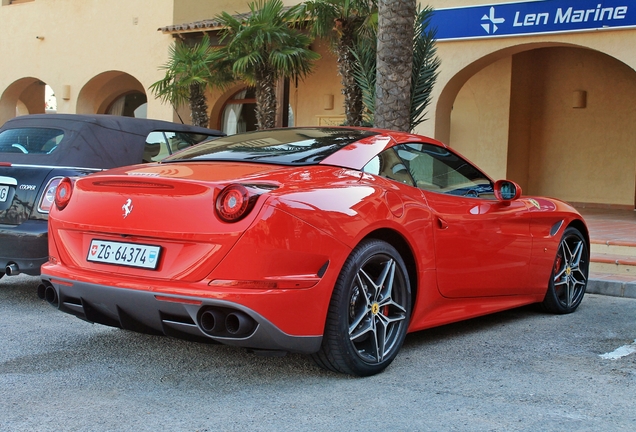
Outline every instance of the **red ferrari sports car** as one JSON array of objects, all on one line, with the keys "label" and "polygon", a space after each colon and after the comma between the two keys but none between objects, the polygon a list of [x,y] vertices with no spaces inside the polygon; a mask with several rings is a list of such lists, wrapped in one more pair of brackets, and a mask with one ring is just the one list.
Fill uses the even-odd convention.
[{"label": "red ferrari sports car", "polygon": [[185,150],[158,163],[117,168],[78,179],[66,178],[59,183],[50,217],[49,261],[43,267],[39,295],[61,310],[88,321],[131,330],[238,346],[262,353],[298,352],[310,354],[319,366],[363,377],[383,371],[397,355],[407,333],[537,302],[553,313],[573,313],[585,294],[589,261],[589,234],[583,219],[570,205],[554,199],[522,197],[519,185],[507,180],[494,181],[447,146],[423,136],[363,128],[292,128],[248,133],[216,139]]}]

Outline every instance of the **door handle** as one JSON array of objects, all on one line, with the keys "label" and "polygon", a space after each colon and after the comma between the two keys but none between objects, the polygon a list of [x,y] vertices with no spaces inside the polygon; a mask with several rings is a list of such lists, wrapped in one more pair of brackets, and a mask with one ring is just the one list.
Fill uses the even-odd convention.
[{"label": "door handle", "polygon": [[442,230],[444,230],[448,228],[448,223],[440,217],[438,216],[437,218],[438,228]]}]

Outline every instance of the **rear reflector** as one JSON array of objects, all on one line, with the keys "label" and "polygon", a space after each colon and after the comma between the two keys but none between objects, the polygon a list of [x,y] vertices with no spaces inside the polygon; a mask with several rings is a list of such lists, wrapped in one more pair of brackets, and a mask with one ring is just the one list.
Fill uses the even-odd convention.
[{"label": "rear reflector", "polygon": [[174,297],[163,296],[159,295],[155,295],[156,300],[160,301],[178,303],[197,305],[201,305],[202,301],[197,300],[180,298]]}]

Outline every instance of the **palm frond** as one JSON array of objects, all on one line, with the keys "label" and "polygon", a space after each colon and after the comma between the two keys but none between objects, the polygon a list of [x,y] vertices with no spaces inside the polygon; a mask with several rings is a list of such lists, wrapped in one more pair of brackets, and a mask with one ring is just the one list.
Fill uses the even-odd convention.
[{"label": "palm frond", "polygon": [[433,11],[429,6],[418,11],[416,18],[415,26],[413,58],[413,70],[411,78],[411,105],[409,126],[411,130],[426,120],[426,109],[431,101],[431,96],[433,88],[438,76],[438,70],[441,64],[440,60],[436,55],[435,39],[436,29],[430,29],[429,26]]},{"label": "palm frond", "polygon": [[372,124],[375,107],[376,66],[376,52],[375,37],[371,38],[361,38],[352,50],[352,53],[356,60],[353,73],[356,82],[362,91],[362,100],[365,107],[364,120],[367,123]]},{"label": "palm frond", "polygon": [[152,84],[149,88],[154,95],[164,102],[170,103],[176,108],[190,102],[190,85],[197,84],[205,87],[222,87],[226,85],[232,80],[227,63],[215,61],[215,54],[211,48],[209,38],[206,34],[200,42],[191,46],[182,41],[177,40],[170,46],[168,54],[169,60],[158,69],[166,71],[163,79]]},{"label": "palm frond", "polygon": [[304,12],[301,6],[286,9],[282,0],[257,0],[249,4],[250,13],[242,16],[240,20],[224,12],[216,17],[222,27],[220,41],[226,45],[218,48],[219,55],[232,64],[234,76],[254,86],[257,100],[257,116],[259,127],[271,124],[271,116],[275,114],[274,81],[278,77],[295,78],[303,78],[311,72],[314,63],[320,56],[309,49],[312,38],[300,32],[297,27],[298,21]]}]

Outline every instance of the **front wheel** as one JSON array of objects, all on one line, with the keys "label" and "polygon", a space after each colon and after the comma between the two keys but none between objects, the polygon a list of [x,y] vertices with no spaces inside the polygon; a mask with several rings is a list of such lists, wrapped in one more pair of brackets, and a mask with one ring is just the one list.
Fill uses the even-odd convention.
[{"label": "front wheel", "polygon": [[565,231],[558,248],[547,292],[542,305],[548,312],[563,314],[574,312],[581,302],[585,292],[587,283],[589,266],[589,250],[586,241],[581,233],[573,227],[569,227]]},{"label": "front wheel", "polygon": [[317,364],[333,371],[359,376],[369,376],[381,372],[393,361],[402,345],[406,334],[410,318],[411,304],[411,291],[405,264],[396,249],[386,242],[378,240],[365,240],[355,248],[344,264],[334,289],[328,312],[321,350],[312,356]]}]

